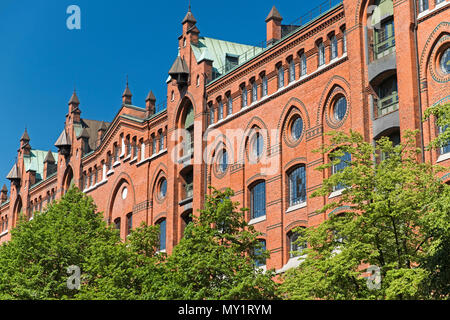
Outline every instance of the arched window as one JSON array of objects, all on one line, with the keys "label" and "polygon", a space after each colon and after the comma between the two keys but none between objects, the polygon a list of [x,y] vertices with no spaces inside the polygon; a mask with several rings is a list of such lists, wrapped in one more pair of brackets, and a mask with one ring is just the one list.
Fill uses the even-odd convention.
[{"label": "arched window", "polygon": [[132,213],[128,213],[126,217],[127,219],[127,235],[131,234],[132,228]]},{"label": "arched window", "polygon": [[425,11],[429,9],[429,4],[428,0],[418,0],[419,6],[419,12],[421,12]]},{"label": "arched window", "polygon": [[256,102],[257,100],[257,85],[256,81],[253,81],[252,84],[252,102]]},{"label": "arched window", "polygon": [[266,260],[261,257],[260,257],[266,250],[266,241],[263,239],[259,239],[261,240],[258,240],[261,245],[260,247],[255,249],[255,266],[257,267],[261,267],[266,265]]},{"label": "arched window", "polygon": [[159,250],[162,251],[166,249],[166,219],[162,219],[158,224],[159,224]]},{"label": "arched window", "polygon": [[318,65],[321,66],[325,64],[325,47],[323,43],[324,42],[319,42],[318,47]]},{"label": "arched window", "polygon": [[210,125],[214,124],[215,119],[215,115],[214,108],[211,102],[209,105],[209,118],[210,122],[209,120]]},{"label": "arched window", "polygon": [[164,199],[166,197],[167,191],[167,180],[164,178],[163,177],[160,181],[159,186],[159,191],[158,195],[160,199]]},{"label": "arched window", "polygon": [[298,238],[299,238],[299,234],[300,233],[291,231],[288,235],[289,245],[289,249],[290,249],[289,253],[289,257],[292,258],[297,257],[302,255],[302,251],[307,248],[307,242],[299,243]]},{"label": "arched window", "polygon": [[220,153],[219,158],[219,168],[222,173],[226,172],[226,171],[228,167],[228,155],[226,150],[224,150]]},{"label": "arched window", "polygon": [[266,75],[264,74],[262,77],[261,94],[262,98],[263,97],[267,96],[268,92],[268,83]]},{"label": "arched window", "polygon": [[251,211],[251,217],[252,219],[262,217],[266,215],[266,194],[265,181],[262,181],[253,186],[251,190],[251,201],[250,205]]},{"label": "arched window", "polygon": [[301,70],[301,76],[303,76],[307,75],[307,62],[306,55],[303,53],[300,58]]},{"label": "arched window", "polygon": [[159,137],[159,149],[160,151],[164,149],[164,133],[161,131],[160,130]]},{"label": "arched window", "polygon": [[293,59],[291,58],[289,62],[289,81],[290,83],[294,81],[295,81],[295,64]]},{"label": "arched window", "polygon": [[230,93],[228,93],[227,96],[227,116],[232,114],[233,112],[232,102],[232,98]]},{"label": "arched window", "polygon": [[301,117],[297,117],[293,122],[291,128],[291,135],[294,141],[297,141],[302,136],[303,130],[303,121]]},{"label": "arched window", "polygon": [[338,54],[337,43],[337,39],[335,35],[334,34],[330,37],[331,47],[331,59],[333,59],[337,58]]},{"label": "arched window", "polygon": [[[440,155],[450,153],[450,141],[448,141],[448,143],[440,148]],[[439,128],[439,133],[441,134],[445,132],[446,130],[450,130],[448,125]]]},{"label": "arched window", "polygon": [[242,108],[246,107],[248,103],[247,98],[248,92],[247,94],[247,89],[245,85],[244,84],[241,88],[241,98]]},{"label": "arched window", "polygon": [[440,59],[440,68],[443,73],[447,75],[450,74],[450,48],[447,48],[442,55]]},{"label": "arched window", "polygon": [[152,154],[156,154],[157,152],[157,140],[155,136],[155,134],[152,134],[151,138],[152,140]]},{"label": "arched window", "polygon": [[114,221],[114,225],[115,229],[119,231],[120,234],[121,220],[120,218],[116,218]]},{"label": "arched window", "polygon": [[284,87],[284,69],[282,65],[281,64],[278,68],[277,73],[278,71],[278,87],[279,89],[283,87]]},{"label": "arched window", "polygon": [[299,166],[289,173],[289,205],[292,206],[302,203],[306,202],[306,173],[305,166]]},{"label": "arched window", "polygon": [[223,107],[223,103],[220,99],[218,102],[218,119],[219,121],[223,119],[224,112]]},{"label": "arched window", "polygon": [[[348,166],[349,166],[351,161],[351,157],[350,153],[346,152],[341,156],[336,159],[339,159],[340,161],[332,166],[332,174],[338,173],[339,172],[343,170]],[[336,191],[344,189],[346,187],[344,184],[340,183],[335,186],[334,185],[333,191]]]}]

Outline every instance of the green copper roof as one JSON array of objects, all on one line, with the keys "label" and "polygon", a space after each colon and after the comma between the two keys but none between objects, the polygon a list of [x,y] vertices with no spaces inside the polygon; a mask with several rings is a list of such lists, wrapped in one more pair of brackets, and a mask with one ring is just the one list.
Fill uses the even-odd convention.
[{"label": "green copper roof", "polygon": [[[235,56],[240,56],[247,52],[251,53],[252,55],[261,52],[264,48],[247,45],[226,41],[205,37],[199,37],[198,45],[191,45],[192,48],[197,61],[208,60],[213,62],[213,68],[215,68],[218,73],[222,74],[225,66],[225,59],[227,54]],[[239,64],[243,63],[245,61],[239,61]],[[239,57],[240,60],[245,58],[243,57]]]},{"label": "green copper roof", "polygon": [[[32,170],[36,172],[36,181],[41,180],[43,179],[44,167],[44,160],[48,152],[49,151],[35,150],[32,149],[29,156],[25,155],[24,158],[25,171]],[[58,157],[58,153],[56,153],[52,152],[53,156],[57,162]]]}]

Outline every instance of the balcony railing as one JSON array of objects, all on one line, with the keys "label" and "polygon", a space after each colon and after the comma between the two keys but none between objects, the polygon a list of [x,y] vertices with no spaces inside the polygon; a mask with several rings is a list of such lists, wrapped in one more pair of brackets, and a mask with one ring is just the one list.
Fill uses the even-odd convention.
[{"label": "balcony railing", "polygon": [[369,48],[370,50],[370,61],[372,62],[385,56],[395,51],[395,35],[392,35],[392,36],[385,38],[380,39],[377,43],[374,42],[370,44]]},{"label": "balcony railing", "polygon": [[192,198],[193,196],[193,183],[187,183],[189,184],[185,184],[184,187],[185,196],[184,197],[185,199]]},{"label": "balcony railing", "polygon": [[381,116],[392,112],[398,109],[399,103],[398,94],[397,92],[393,92],[392,94],[388,96],[381,99],[377,99],[376,101],[377,109],[377,116]]}]

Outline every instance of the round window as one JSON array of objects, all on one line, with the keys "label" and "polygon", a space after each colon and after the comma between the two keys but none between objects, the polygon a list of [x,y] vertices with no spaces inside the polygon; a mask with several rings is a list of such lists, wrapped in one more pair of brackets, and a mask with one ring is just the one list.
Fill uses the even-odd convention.
[{"label": "round window", "polygon": [[299,117],[294,120],[294,121],[291,128],[291,134],[293,139],[296,140],[300,139],[303,129],[303,122],[302,118]]},{"label": "round window", "polygon": [[345,97],[340,97],[335,103],[333,112],[334,118],[335,121],[339,122],[343,120],[347,111],[347,101]]},{"label": "round window", "polygon": [[167,188],[167,180],[163,178],[161,182],[160,181],[159,195],[161,199],[165,197],[166,196]]},{"label": "round window", "polygon": [[450,47],[446,49],[442,55],[440,61],[440,67],[442,72],[447,75],[448,74],[450,74]]},{"label": "round window", "polygon": [[124,187],[122,191],[122,198],[124,201],[127,197],[128,191],[127,187]]}]

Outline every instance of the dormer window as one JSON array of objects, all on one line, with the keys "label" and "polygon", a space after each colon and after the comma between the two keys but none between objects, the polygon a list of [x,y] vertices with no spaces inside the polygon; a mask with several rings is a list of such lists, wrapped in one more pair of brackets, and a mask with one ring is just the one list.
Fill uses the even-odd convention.
[{"label": "dormer window", "polygon": [[225,59],[225,72],[227,72],[238,66],[239,62],[239,56],[237,55],[227,53]]}]

